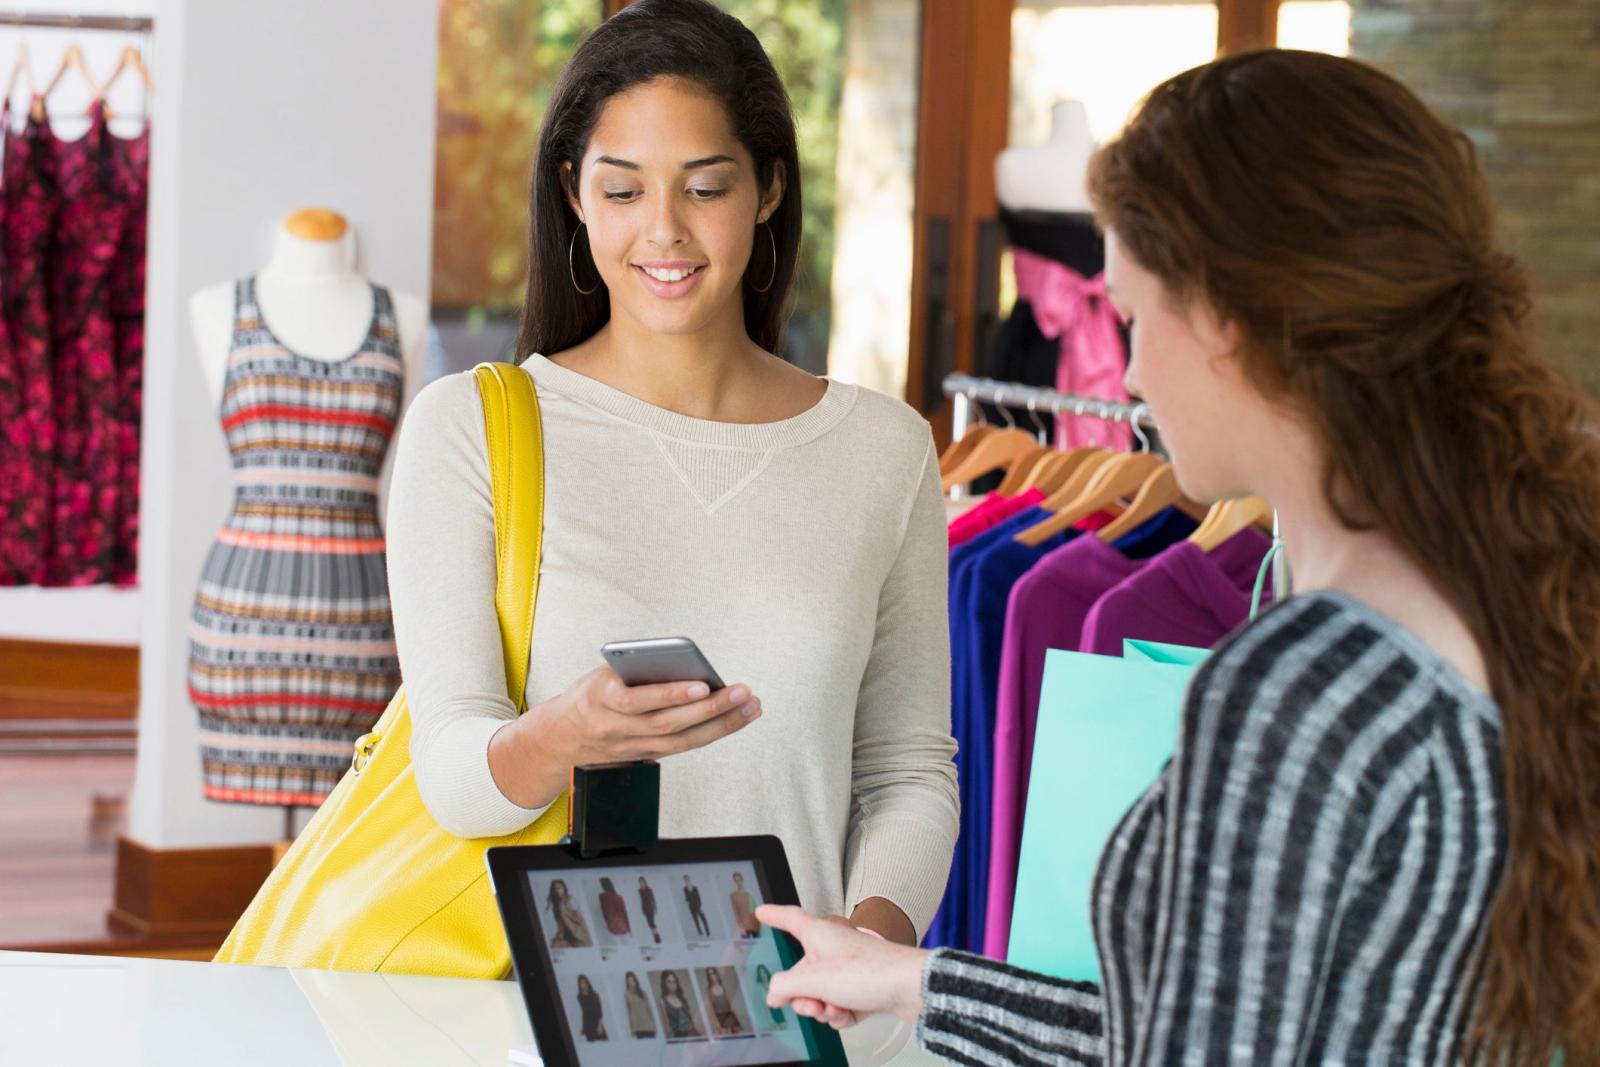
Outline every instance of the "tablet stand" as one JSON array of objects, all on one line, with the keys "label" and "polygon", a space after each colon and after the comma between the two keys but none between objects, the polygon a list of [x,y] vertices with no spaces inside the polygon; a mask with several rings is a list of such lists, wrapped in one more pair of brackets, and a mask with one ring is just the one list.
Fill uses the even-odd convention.
[{"label": "tablet stand", "polygon": [[585,860],[608,855],[646,852],[657,843],[659,835],[660,767],[655,761],[643,761],[575,767],[573,771],[568,832],[561,842],[578,857]]}]

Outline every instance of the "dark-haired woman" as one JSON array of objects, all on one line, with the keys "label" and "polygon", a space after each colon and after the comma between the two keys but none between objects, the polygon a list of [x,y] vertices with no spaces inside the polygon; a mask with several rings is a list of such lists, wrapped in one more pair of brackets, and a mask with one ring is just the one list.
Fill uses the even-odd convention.
[{"label": "dark-haired woman", "polygon": [[1134,336],[1128,387],[1152,404],[1185,492],[1205,501],[1257,491],[1280,512],[1297,594],[1218,648],[1192,681],[1173,761],[1125,817],[1101,858],[1092,905],[1103,983],[1060,982],[966,955],[895,947],[789,909],[764,909],[762,921],[800,935],[804,961],[772,982],[770,1001],[845,1026],[860,1012],[889,1011],[917,1020],[923,1047],[963,1063],[1257,1064],[1514,1062],[1547,1067],[1560,1047],[1568,1065],[1600,1063],[1600,491],[1600,423],[1593,405],[1524,342],[1522,272],[1494,243],[1491,205],[1471,145],[1392,78],[1350,60],[1276,50],[1226,58],[1162,84],[1092,166],[1090,190],[1108,237],[1107,283]]},{"label": "dark-haired woman", "polygon": [[[900,401],[804,373],[779,357],[781,329],[801,239],[800,177],[791,107],[770,61],[748,29],[704,0],[640,0],[606,22],[576,50],[548,105],[533,170],[530,275],[519,354],[541,397],[545,480],[543,554],[524,715],[507,698],[496,617],[493,513],[480,401],[469,374],[431,384],[410,407],[398,451],[388,518],[388,560],[399,650],[414,722],[412,753],[419,792],[441,826],[461,836],[501,835],[527,826],[565,788],[573,765],[662,758],[660,833],[673,837],[774,833],[783,841],[802,902],[909,945],[925,931],[945,887],[957,824],[945,595],[946,541],[935,452],[926,422]],[[608,640],[687,633],[725,674],[747,680],[715,693],[693,682],[628,688],[596,659]]]}]

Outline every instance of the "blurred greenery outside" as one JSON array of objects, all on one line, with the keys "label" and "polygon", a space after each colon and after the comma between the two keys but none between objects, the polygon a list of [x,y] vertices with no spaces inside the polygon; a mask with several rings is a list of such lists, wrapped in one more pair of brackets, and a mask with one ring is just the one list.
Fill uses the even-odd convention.
[{"label": "blurred greenery outside", "polygon": [[[516,315],[521,305],[526,269],[529,172],[543,114],[559,71],[583,37],[601,22],[602,0],[441,0],[434,245],[433,303],[438,313],[465,320],[469,328]],[[793,100],[799,138],[804,204],[804,235],[792,318],[786,339],[787,353],[794,362],[821,373],[826,367],[836,204],[836,168],[843,75],[847,0],[717,0],[719,5],[742,20],[764,44]]]}]

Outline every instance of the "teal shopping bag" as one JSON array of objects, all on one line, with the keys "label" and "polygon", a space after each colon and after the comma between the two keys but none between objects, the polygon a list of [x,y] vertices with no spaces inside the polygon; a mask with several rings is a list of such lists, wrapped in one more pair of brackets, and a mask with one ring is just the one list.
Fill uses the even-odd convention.
[{"label": "teal shopping bag", "polygon": [[1198,665],[1211,654],[1209,649],[1135,639],[1124,639],[1123,659],[1193,667]]},{"label": "teal shopping bag", "polygon": [[1100,970],[1090,918],[1090,898],[1094,874],[1104,846],[1126,812],[1157,777],[1175,748],[1184,694],[1196,665],[1207,651],[1130,640],[1122,658],[1050,650],[1046,658],[1021,848],[1007,962],[1058,977],[1098,982]]}]

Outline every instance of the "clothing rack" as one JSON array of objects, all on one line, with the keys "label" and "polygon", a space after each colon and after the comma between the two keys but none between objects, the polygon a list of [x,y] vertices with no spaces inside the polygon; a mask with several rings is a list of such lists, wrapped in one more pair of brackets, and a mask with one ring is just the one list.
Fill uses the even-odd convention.
[{"label": "clothing rack", "polygon": [[0,13],[0,26],[5,26],[119,32],[152,32],[154,28],[154,18],[145,16],[107,16],[43,14],[39,13]]},{"label": "clothing rack", "polygon": [[942,391],[953,400],[952,438],[959,439],[971,427],[973,402],[984,402],[1000,406],[1095,418],[1103,421],[1128,423],[1143,440],[1142,429],[1155,430],[1156,425],[1147,404],[1122,402],[954,373],[944,379]]},{"label": "clothing rack", "polygon": [[[942,391],[953,400],[952,423],[952,439],[960,439],[971,426],[973,419],[972,405],[976,402],[984,402],[1004,407],[1020,407],[1032,411],[1048,411],[1129,424],[1142,441],[1149,443],[1140,430],[1155,430],[1157,426],[1147,404],[1122,402],[954,373],[944,379]],[[1292,579],[1287,558],[1280,551],[1272,564],[1275,596],[1281,598],[1290,591]],[[1281,539],[1278,515],[1273,513],[1273,533],[1275,541]],[[958,499],[965,491],[959,486],[954,494]]]}]

